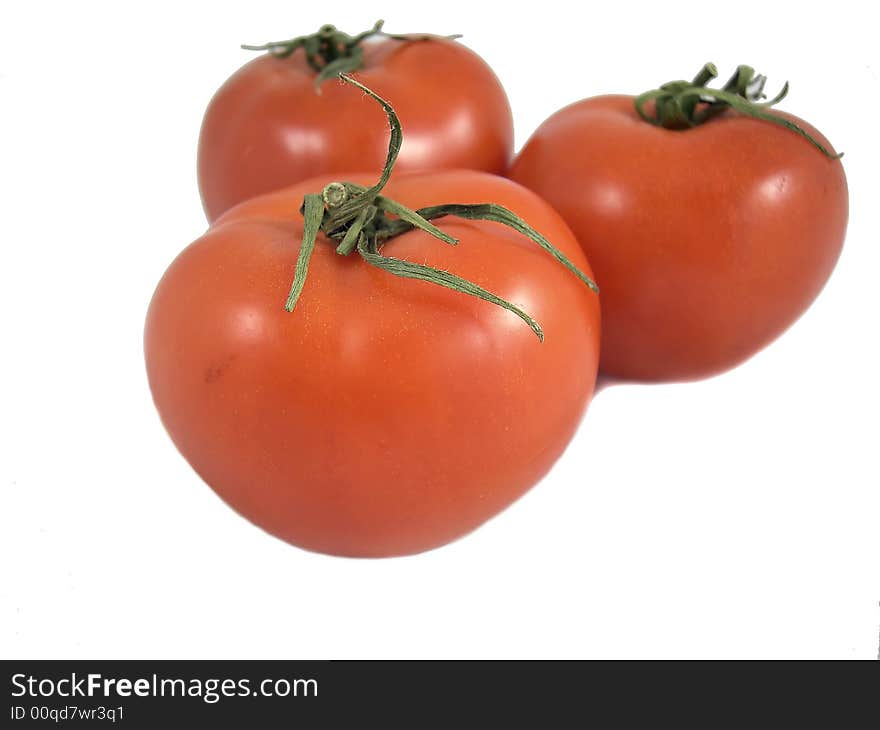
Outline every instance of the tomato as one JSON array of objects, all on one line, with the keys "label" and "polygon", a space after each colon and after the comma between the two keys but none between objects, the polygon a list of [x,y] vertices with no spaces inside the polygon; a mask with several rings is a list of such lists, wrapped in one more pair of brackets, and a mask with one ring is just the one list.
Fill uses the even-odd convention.
[{"label": "tomato", "polygon": [[[323,177],[248,201],[228,211],[174,261],[160,282],[148,310],[144,351],[153,399],[172,440],[199,475],[234,509],[272,534],[306,549],[347,556],[386,556],[413,553],[436,547],[470,531],[517,499],[546,473],[570,440],[593,392],[598,362],[599,298],[547,253],[519,233],[493,222],[440,218],[436,225],[461,241],[454,247],[416,229],[386,242],[384,254],[453,272],[525,308],[544,327],[543,343],[516,315],[479,299],[422,281],[396,277],[357,258],[336,255],[334,242],[319,234],[304,289],[293,313],[284,309],[303,233],[302,200],[329,181]],[[394,177],[384,193],[410,207],[492,201],[511,209],[544,235],[588,275],[588,263],[564,221],[537,196],[509,180],[476,171],[449,171]],[[342,179],[368,184],[371,175],[341,175]]]},{"label": "tomato", "polygon": [[[210,102],[203,121],[198,148],[198,180],[204,207],[209,221],[240,201],[319,175],[355,170],[381,171],[388,144],[388,133],[380,112],[368,100],[330,79],[315,90],[316,71],[308,64],[303,48],[282,59],[267,53],[247,63],[222,86]],[[389,38],[371,39],[362,44],[363,60],[356,76],[377,93],[393,100],[408,133],[396,169],[398,173],[432,169],[468,168],[503,174],[512,155],[513,131],[511,111],[505,92],[493,72],[479,56],[454,40],[433,38],[407,41]]]},{"label": "tomato", "polygon": [[[712,375],[742,362],[782,333],[813,301],[832,272],[843,243],[849,207],[843,165],[788,128],[729,109],[690,129],[669,129],[647,123],[635,110],[633,97],[616,95],[585,99],[554,114],[538,128],[511,166],[510,177],[537,192],[562,214],[587,254],[601,289],[603,320],[601,371],[613,377],[646,381],[687,380]],[[794,116],[773,113],[796,124],[828,149],[830,145],[812,126]]]}]

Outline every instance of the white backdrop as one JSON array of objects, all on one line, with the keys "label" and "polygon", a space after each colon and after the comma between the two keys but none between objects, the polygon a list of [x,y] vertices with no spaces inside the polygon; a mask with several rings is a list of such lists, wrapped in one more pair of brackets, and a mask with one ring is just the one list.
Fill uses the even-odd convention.
[{"label": "white backdrop", "polygon": [[[736,11],[699,2],[581,4],[546,0],[531,11],[506,4],[445,1],[439,11],[426,4],[390,0],[371,10],[348,0],[336,0],[331,11],[285,2],[5,3],[0,13],[0,495],[0,656],[6,658],[858,657],[876,657],[880,619],[880,496],[877,316],[879,76],[874,31],[861,2],[838,2],[822,13],[806,12],[803,3],[741,2]],[[545,117],[567,103],[601,92],[640,92],[715,60],[723,74],[745,62],[770,76],[769,90],[790,79],[793,90],[781,107],[812,121],[842,150],[851,192],[850,228],[839,268],[813,308],[774,345],[731,373],[698,384],[611,387],[599,392],[577,436],[552,473],[523,499],[477,532],[453,544],[420,556],[378,562],[311,555],[269,537],[232,512],[192,472],[165,435],[150,399],[143,364],[141,327],[152,289],[175,254],[206,228],[195,183],[195,145],[202,112],[217,86],[251,56],[237,44],[294,36],[330,22],[355,33],[379,18],[394,32],[462,33],[504,81],[514,110],[518,148]]]}]

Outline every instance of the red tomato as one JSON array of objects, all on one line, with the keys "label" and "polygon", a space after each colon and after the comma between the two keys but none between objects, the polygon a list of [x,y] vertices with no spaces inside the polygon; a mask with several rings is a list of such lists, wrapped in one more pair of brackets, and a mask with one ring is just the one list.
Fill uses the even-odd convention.
[{"label": "red tomato", "polygon": [[[336,255],[336,243],[319,234],[304,290],[294,312],[283,310],[304,229],[299,207],[306,193],[321,192],[326,177],[245,202],[227,213],[173,262],[158,286],[148,312],[145,335],[146,364],[154,400],[173,441],[200,476],[235,509],[271,534],[311,550],[351,556],[390,556],[424,551],[466,534],[511,503],[546,473],[570,440],[593,391],[598,362],[599,310],[597,295],[526,237],[496,223],[443,218],[436,223],[461,242],[451,247],[416,229],[387,242],[385,254],[451,271],[523,307],[544,327],[544,343],[515,314],[478,299],[424,282],[398,278],[357,258]],[[567,226],[544,201],[509,180],[473,171],[452,171],[395,177],[383,193],[412,208],[451,202],[496,202],[511,209],[549,239],[589,275],[588,263]],[[369,185],[371,175],[344,175],[342,179]]]},{"label": "red tomato", "polygon": [[[540,126],[514,162],[509,176],[538,193],[562,214],[588,255],[601,290],[603,322],[601,371],[616,377],[649,381],[694,379],[717,373],[740,363],[781,334],[815,299],[836,263],[845,235],[848,205],[846,181],[841,163],[824,155],[803,138],[782,127],[728,110],[699,126],[681,131],[652,126],[637,115],[632,96],[608,96],[584,100],[559,111]],[[829,147],[826,141],[810,124],[782,114]]]},{"label": "red tomato", "polygon": [[[388,130],[381,111],[370,100],[333,80],[324,81],[317,94],[314,85],[316,76],[301,48],[285,59],[265,54],[246,64],[219,89],[206,111],[198,145],[198,178],[203,204],[209,221],[240,201],[316,176],[351,170],[381,171],[388,147]],[[503,174],[512,155],[513,129],[510,107],[501,84],[483,60],[460,43],[442,38],[403,41],[384,38],[363,43],[364,59],[356,78],[382,96],[392,99],[406,129],[406,139],[395,169],[398,174],[416,170],[465,168]]]}]

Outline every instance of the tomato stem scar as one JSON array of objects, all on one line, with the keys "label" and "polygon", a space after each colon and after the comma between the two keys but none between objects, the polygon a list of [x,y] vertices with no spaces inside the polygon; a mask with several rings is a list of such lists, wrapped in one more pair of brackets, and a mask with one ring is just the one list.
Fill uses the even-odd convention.
[{"label": "tomato stem scar", "polygon": [[[706,63],[692,81],[673,81],[638,96],[634,102],[636,110],[642,119],[656,126],[674,130],[688,129],[704,123],[729,108],[748,116],[779,125],[804,138],[830,159],[839,159],[844,153],[833,153],[806,131],[793,122],[767,110],[784,99],[790,89],[787,81],[774,99],[765,102],[764,88],[767,77],[757,74],[751,66],[740,65],[733,75],[721,89],[711,88],[706,85],[718,76],[718,71],[714,64]],[[645,107],[649,101],[655,102],[651,113]]]},{"label": "tomato stem scar", "polygon": [[319,193],[306,195],[300,211],[304,218],[304,230],[293,281],[285,306],[288,313],[294,310],[304,287],[310,261],[319,232],[337,243],[336,252],[346,257],[356,250],[364,262],[397,276],[429,282],[465,294],[476,297],[512,312],[526,323],[542,342],[544,337],[542,328],[531,316],[513,304],[474,283],[450,273],[425,265],[386,256],[381,253],[383,245],[395,237],[417,228],[450,245],[455,245],[459,242],[434,225],[431,220],[447,216],[494,222],[507,226],[536,243],[592,290],[599,293],[595,283],[549,241],[513,212],[496,203],[435,205],[414,210],[380,194],[390,177],[403,141],[402,126],[392,106],[365,86],[345,74],[338,74],[341,80],[360,89],[383,107],[392,130],[385,165],[377,183],[369,188],[349,182],[331,182]]}]

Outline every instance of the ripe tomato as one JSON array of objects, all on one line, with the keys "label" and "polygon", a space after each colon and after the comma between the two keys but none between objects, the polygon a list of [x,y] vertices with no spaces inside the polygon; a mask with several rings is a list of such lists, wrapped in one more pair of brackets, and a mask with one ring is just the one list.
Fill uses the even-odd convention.
[{"label": "ripe tomato", "polygon": [[[612,376],[646,381],[695,379],[717,373],[740,363],[781,334],[812,303],[832,271],[842,246],[847,220],[847,187],[841,163],[822,154],[805,139],[778,125],[728,110],[698,126],[678,131],[650,125],[636,113],[633,96],[606,96],[580,101],[554,114],[538,128],[512,165],[510,177],[540,194],[560,212],[587,253],[601,289],[603,321],[601,371]],[[811,126],[795,117],[774,113],[792,121],[830,149],[826,140]]]},{"label": "ripe tomato", "polygon": [[[293,313],[284,310],[304,228],[299,209],[305,194],[322,190],[325,177],[244,202],[227,213],[172,263],[159,284],[146,317],[145,350],[149,380],[156,406],[175,444],[200,476],[236,510],[275,536],[311,550],[351,556],[391,556],[427,550],[465,534],[510,504],[544,475],[568,443],[591,396],[598,363],[599,309],[597,296],[552,257],[522,235],[496,223],[443,218],[436,223],[461,242],[451,247],[416,229],[386,243],[387,255],[452,271],[525,308],[544,328],[543,344],[516,315],[481,300],[420,281],[402,279],[334,251],[336,243],[319,234],[303,292]],[[562,219],[537,196],[509,180],[473,170],[394,177],[384,193],[410,207],[492,201],[511,209],[548,238],[589,275],[586,259]],[[343,175],[342,179],[369,184],[371,175]]]},{"label": "ripe tomato", "polygon": [[[380,112],[370,101],[330,79],[315,90],[316,71],[310,66],[301,48],[284,59],[267,53],[247,63],[219,89],[208,106],[202,126],[198,148],[198,179],[203,203],[209,222],[238,202],[312,177],[352,170],[381,171],[388,146],[388,133]],[[493,72],[479,56],[454,40],[435,38],[406,41],[384,38],[363,43],[363,60],[357,75],[362,82],[381,95],[391,99],[406,125],[406,140],[397,163],[397,173],[433,169],[468,168],[503,174],[512,155],[513,131],[511,111],[505,92]]]}]

